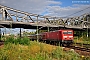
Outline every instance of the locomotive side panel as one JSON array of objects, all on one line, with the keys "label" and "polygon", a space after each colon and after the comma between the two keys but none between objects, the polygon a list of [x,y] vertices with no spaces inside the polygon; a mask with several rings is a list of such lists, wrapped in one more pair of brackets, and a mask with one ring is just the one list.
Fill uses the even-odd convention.
[{"label": "locomotive side panel", "polygon": [[55,41],[59,40],[59,31],[52,31],[54,32],[49,32],[47,35],[47,40]]},{"label": "locomotive side panel", "polygon": [[59,39],[57,40],[62,40],[62,35],[63,37],[62,32],[63,31],[59,30],[59,36],[58,34]]}]

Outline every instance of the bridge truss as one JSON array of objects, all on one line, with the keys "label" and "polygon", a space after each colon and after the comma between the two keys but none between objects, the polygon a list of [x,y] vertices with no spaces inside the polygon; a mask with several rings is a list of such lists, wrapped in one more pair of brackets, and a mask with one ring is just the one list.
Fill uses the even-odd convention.
[{"label": "bridge truss", "polygon": [[5,6],[1,5],[0,6],[0,27],[4,27],[2,26],[1,25],[6,24],[10,24],[8,25],[13,24],[24,24],[28,25],[26,24],[30,25],[29,24],[33,26],[40,26],[39,30],[40,29],[42,29],[44,27],[60,27],[71,28],[82,29],[86,28],[90,28],[90,13],[86,13],[80,16],[74,17],[65,18],[59,17],[44,16],[41,15],[30,13],[15,9]]}]

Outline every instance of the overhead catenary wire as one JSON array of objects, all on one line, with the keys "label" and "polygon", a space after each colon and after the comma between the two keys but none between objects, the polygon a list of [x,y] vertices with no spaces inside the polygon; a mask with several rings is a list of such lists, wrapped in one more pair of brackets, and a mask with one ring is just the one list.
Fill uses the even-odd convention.
[{"label": "overhead catenary wire", "polygon": [[68,17],[74,15],[83,11],[90,8],[90,6],[86,8],[81,10],[69,15],[68,15],[64,17]]}]

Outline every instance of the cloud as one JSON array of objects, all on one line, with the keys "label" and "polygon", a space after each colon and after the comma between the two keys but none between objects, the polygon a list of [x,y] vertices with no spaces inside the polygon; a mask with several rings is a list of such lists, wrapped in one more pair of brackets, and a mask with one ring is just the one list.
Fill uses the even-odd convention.
[{"label": "cloud", "polygon": [[[0,3],[0,4],[5,5],[16,9],[20,9],[19,10],[28,12],[33,13],[41,14],[45,11],[46,7],[52,4],[57,5],[61,4],[61,2],[57,2],[52,0],[17,0],[19,1],[15,0],[1,0]],[[1,3],[4,2],[6,3]]]},{"label": "cloud", "polygon": [[5,4],[6,2],[3,0],[1,2],[1,4]]},{"label": "cloud", "polygon": [[[71,14],[73,14],[73,16],[80,16],[82,14],[90,12],[90,8],[89,6],[90,6],[90,5],[81,5],[76,4],[74,5],[65,7],[57,6],[50,6],[46,7],[48,8],[48,13],[44,15],[57,16],[62,17],[67,16]],[[84,11],[74,14],[73,13],[80,11],[82,10]],[[87,8],[88,6],[89,8],[87,9],[84,8]],[[84,10],[82,9],[86,9]]]},{"label": "cloud", "polygon": [[[0,3],[0,4],[8,6],[12,8],[13,8],[23,11],[37,14],[44,15],[57,16],[64,17],[62,16],[67,16],[73,13],[81,10],[87,8],[85,7],[89,7],[90,5],[85,5],[75,4],[71,6],[61,7],[62,2],[60,2],[52,0],[17,0],[19,1],[15,0],[1,0]],[[90,12],[90,9],[88,9],[86,10],[81,12],[76,14],[76,15],[80,15],[85,13]],[[73,16],[75,16],[74,14]]]}]

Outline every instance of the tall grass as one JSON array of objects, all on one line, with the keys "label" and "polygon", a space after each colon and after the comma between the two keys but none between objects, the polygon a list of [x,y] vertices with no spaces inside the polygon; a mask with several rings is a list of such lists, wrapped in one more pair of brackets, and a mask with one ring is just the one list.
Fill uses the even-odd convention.
[{"label": "tall grass", "polygon": [[[71,51],[66,51],[68,52],[63,51],[61,47],[57,47],[50,45],[42,43],[38,43],[34,41],[33,43],[31,40],[30,45],[25,45],[15,44],[9,43],[5,45],[3,46],[5,47],[0,48],[0,60],[82,60],[82,58],[80,57],[81,56],[76,53]],[[89,60],[89,58],[86,59]]]},{"label": "tall grass", "polygon": [[[46,44],[34,41],[30,41],[27,37],[21,38],[15,38],[12,36],[10,37],[8,37],[5,43],[4,47],[0,48],[0,60],[81,60],[83,59],[79,56],[81,55],[79,55],[75,52],[71,51],[66,51],[68,52],[62,51],[64,50],[60,47],[58,47]],[[83,60],[89,60],[90,58],[86,58]]]},{"label": "tall grass", "polygon": [[58,47],[57,49],[53,51],[53,55],[52,56],[57,59],[60,60],[81,60],[80,56],[78,56],[80,55],[72,51],[66,51],[66,52],[61,49],[63,48]]}]

